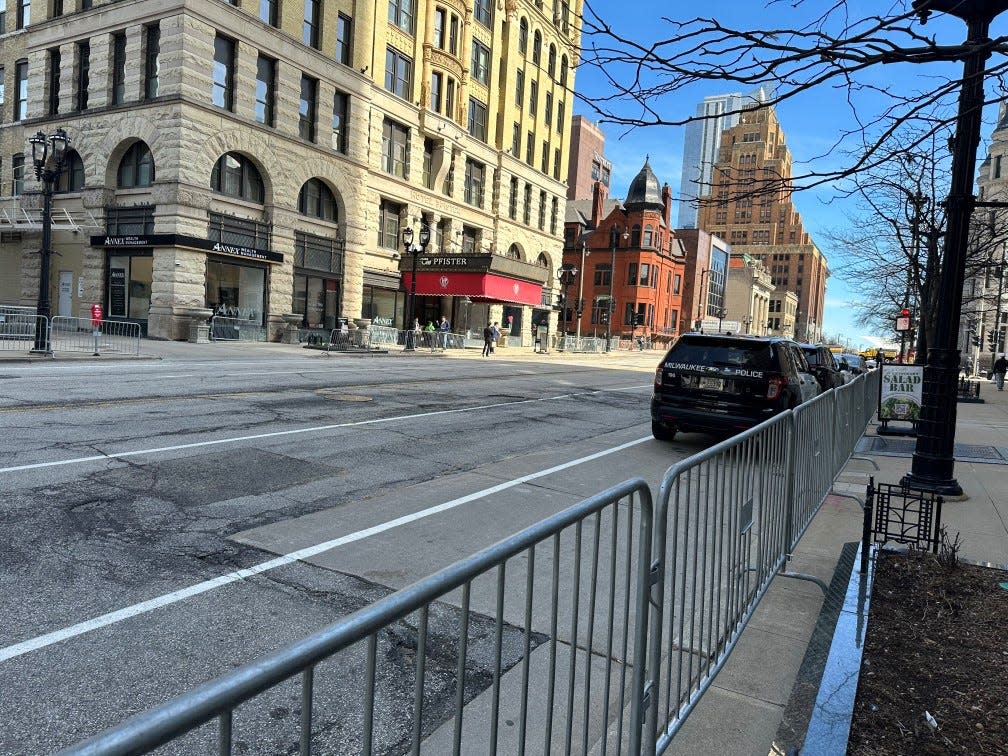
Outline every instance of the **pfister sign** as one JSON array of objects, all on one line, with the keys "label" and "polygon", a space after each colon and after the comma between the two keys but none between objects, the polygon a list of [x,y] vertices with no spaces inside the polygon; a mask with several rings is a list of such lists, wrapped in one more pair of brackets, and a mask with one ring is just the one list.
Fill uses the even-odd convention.
[{"label": "pfister sign", "polygon": [[878,415],[880,421],[895,420],[918,423],[922,401],[922,391],[924,370],[924,366],[889,364],[881,365],[881,382]]}]

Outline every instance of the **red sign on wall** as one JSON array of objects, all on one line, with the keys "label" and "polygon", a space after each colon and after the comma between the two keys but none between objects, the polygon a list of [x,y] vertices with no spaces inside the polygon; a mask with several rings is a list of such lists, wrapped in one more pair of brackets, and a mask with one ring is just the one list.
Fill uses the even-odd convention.
[{"label": "red sign on wall", "polygon": [[91,309],[91,314],[92,326],[95,328],[100,328],[102,324],[103,314],[101,304],[92,304]]}]

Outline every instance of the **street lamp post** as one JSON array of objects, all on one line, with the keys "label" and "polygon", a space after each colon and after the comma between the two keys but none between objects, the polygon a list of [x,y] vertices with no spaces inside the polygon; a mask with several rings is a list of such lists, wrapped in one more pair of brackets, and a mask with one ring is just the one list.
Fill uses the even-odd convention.
[{"label": "street lamp post", "polygon": [[723,320],[726,316],[726,311],[724,307],[720,307],[717,312],[717,316],[719,320],[719,326],[718,333],[721,334],[723,330]]},{"label": "street lamp post", "polygon": [[991,52],[988,42],[988,31],[992,20],[1008,8],[1008,0],[914,0],[913,6],[924,23],[931,12],[942,12],[961,18],[967,26],[962,82],[958,105],[947,209],[947,226],[941,276],[938,281],[934,343],[930,344],[925,369],[917,439],[911,470],[902,480],[904,485],[946,495],[959,496],[963,490],[953,476],[959,352],[957,346],[970,217],[976,202],[972,192],[984,101],[984,81],[985,63]]},{"label": "street lamp post", "polygon": [[412,255],[412,263],[411,286],[408,310],[405,351],[415,351],[415,331],[414,327],[415,311],[416,284],[418,256],[424,252],[430,240],[430,230],[427,224],[422,223],[418,236],[419,244],[413,244],[413,229],[409,226],[402,231],[402,239],[405,252]]},{"label": "street lamp post", "polygon": [[66,155],[70,140],[63,128],[58,128],[52,134],[47,135],[40,131],[30,139],[36,179],[42,182],[44,203],[43,208],[42,244],[40,264],[40,275],[34,348],[33,353],[51,354],[51,348],[48,329],[46,325],[51,314],[49,289],[51,256],[52,198],[54,187],[64,169]]},{"label": "street lamp post", "polygon": [[[611,257],[609,292],[609,299],[607,307],[609,311],[607,321],[606,352],[610,352],[612,328],[612,321],[615,314],[614,291],[616,254],[619,232],[618,227],[615,225],[611,227],[610,235]],[[622,234],[624,241],[629,238],[629,232],[625,231]]]},{"label": "street lamp post", "polygon": [[750,315],[743,316],[742,323],[745,328],[745,334],[749,334],[749,328],[753,320]]},{"label": "street lamp post", "polygon": [[579,341],[581,337],[581,322],[584,306],[584,284],[586,257],[589,254],[586,247],[586,243],[582,242],[581,261],[578,298],[576,303],[575,310],[577,319],[576,324],[576,337]]},{"label": "street lamp post", "polygon": [[698,331],[702,328],[702,309],[704,305],[704,282],[708,272],[708,269],[702,269],[701,274],[700,286],[697,290],[697,306],[696,327]]},{"label": "street lamp post", "polygon": [[[558,279],[562,288],[562,295],[560,299],[560,315],[563,338],[565,339],[567,335],[567,324],[568,302],[567,296],[568,288],[573,282],[578,273],[578,268],[572,264],[565,262],[557,272]],[[564,341],[561,341],[559,351],[564,351],[563,346]]]}]

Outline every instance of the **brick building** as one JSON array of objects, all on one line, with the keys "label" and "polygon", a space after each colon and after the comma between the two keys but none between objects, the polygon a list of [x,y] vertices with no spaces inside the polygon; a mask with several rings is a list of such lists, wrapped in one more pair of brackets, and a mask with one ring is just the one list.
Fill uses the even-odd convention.
[{"label": "brick building", "polygon": [[591,199],[595,182],[600,182],[605,192],[610,193],[612,163],[604,156],[605,144],[605,135],[597,125],[581,115],[577,115],[572,118],[570,138],[570,151],[567,178],[567,200]]}]

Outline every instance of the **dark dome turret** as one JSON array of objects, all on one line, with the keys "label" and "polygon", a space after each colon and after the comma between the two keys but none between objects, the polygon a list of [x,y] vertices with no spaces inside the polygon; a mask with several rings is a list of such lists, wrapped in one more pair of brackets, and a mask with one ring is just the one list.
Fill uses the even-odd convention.
[{"label": "dark dome turret", "polygon": [[661,188],[657,177],[650,166],[648,157],[640,171],[630,184],[624,205],[627,210],[641,210],[648,209],[663,210],[664,206],[661,194]]}]

